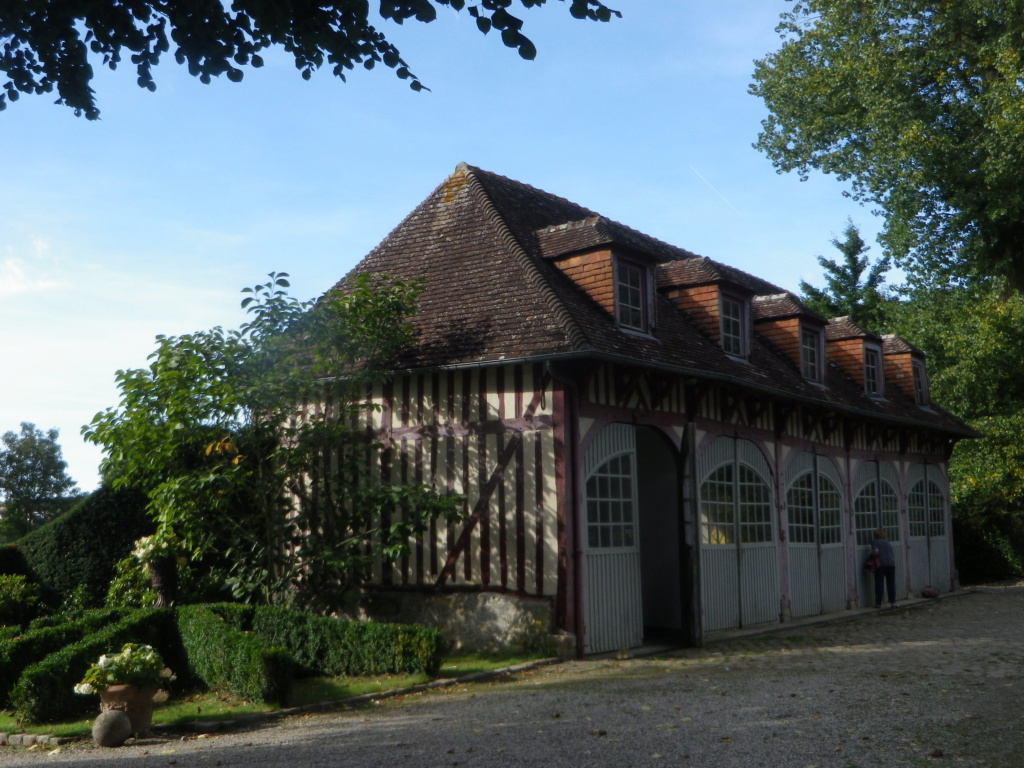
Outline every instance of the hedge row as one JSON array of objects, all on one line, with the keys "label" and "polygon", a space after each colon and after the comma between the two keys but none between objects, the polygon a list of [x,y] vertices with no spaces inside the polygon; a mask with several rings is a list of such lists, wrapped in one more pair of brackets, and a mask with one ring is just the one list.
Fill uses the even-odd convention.
[{"label": "hedge row", "polygon": [[440,629],[406,625],[346,621],[278,608],[263,606],[254,611],[252,631],[273,643],[282,645],[290,650],[299,664],[314,673],[330,676],[352,676],[386,674],[421,673],[434,677],[440,669],[446,646]]},{"label": "hedge row", "polygon": [[39,660],[73,643],[77,642],[108,625],[124,618],[128,611],[116,609],[100,609],[85,612],[75,620],[54,624],[50,622],[34,622],[30,629],[12,636],[0,638],[0,709],[9,703],[9,694],[24,669]]},{"label": "hedge row", "polygon": [[247,606],[236,604],[215,604],[208,607],[228,623],[243,631],[250,631],[261,637],[267,645],[284,647],[291,653],[298,666],[297,673],[306,675],[351,676],[386,674],[421,673],[433,676],[439,671],[444,656],[445,644],[441,630],[419,626],[345,621],[272,606]]},{"label": "hedge row", "polygon": [[[48,592],[48,602],[55,604],[78,589],[84,592],[85,604],[101,606],[108,586],[114,576],[114,564],[131,552],[137,539],[153,532],[154,525],[145,512],[147,501],[144,495],[133,489],[114,490],[102,486],[79,503],[69,512],[32,531],[16,543],[26,568]],[[0,560],[0,566],[18,572],[19,561],[13,554],[5,553],[6,565]]]},{"label": "hedge row", "polygon": [[141,609],[131,613],[120,621],[48,655],[40,661],[25,668],[10,694],[10,700],[19,718],[32,723],[56,722],[72,718],[85,712],[95,711],[95,699],[75,694],[72,689],[82,678],[87,669],[103,654],[119,649],[128,642],[149,644],[158,650],[172,669],[184,669],[184,659],[173,612],[168,609]]},{"label": "hedge row", "polygon": [[284,648],[268,646],[262,638],[243,632],[203,605],[183,606],[177,610],[180,636],[189,661],[191,674],[209,687],[226,690],[250,700],[275,702],[286,706],[290,690],[293,664],[292,658]]},{"label": "hedge row", "polygon": [[94,698],[73,694],[73,688],[100,655],[116,651],[127,641],[153,645],[179,677],[179,686],[197,682],[210,688],[229,691],[250,700],[287,704],[293,673],[345,676],[421,672],[435,676],[443,659],[444,644],[441,630],[412,626],[343,621],[280,608],[221,603],[159,610],[154,609],[91,611],[67,624],[32,629],[17,638],[0,637],[0,696],[13,684],[8,698],[19,718],[32,723],[57,722],[95,709]]}]

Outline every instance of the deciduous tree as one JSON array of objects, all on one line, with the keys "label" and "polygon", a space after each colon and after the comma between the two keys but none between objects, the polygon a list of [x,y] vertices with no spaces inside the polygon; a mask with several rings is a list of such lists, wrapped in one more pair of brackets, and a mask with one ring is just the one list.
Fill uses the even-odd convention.
[{"label": "deciduous tree", "polygon": [[[153,68],[167,53],[205,83],[222,74],[235,83],[243,78],[244,67],[262,67],[262,52],[277,47],[290,54],[304,79],[325,65],[341,80],[358,64],[369,70],[381,62],[418,91],[424,87],[397,50],[372,23],[370,4],[364,0],[234,0],[230,3],[219,0],[13,0],[0,4],[0,71],[9,77],[0,94],[0,110],[23,94],[59,93],[58,102],[93,120],[99,116],[92,87],[94,63],[114,69],[128,57],[141,87],[154,90]],[[409,20],[431,22],[441,8],[466,9],[480,32],[496,31],[505,45],[516,49],[525,60],[536,56],[535,45],[522,33],[523,19],[509,12],[514,0],[484,0],[466,5],[465,0],[389,0],[376,5],[380,21],[399,23]],[[616,13],[597,0],[567,0],[568,9],[574,18],[607,21]],[[545,5],[546,0],[518,0],[524,9]]]},{"label": "deciduous tree", "polygon": [[214,329],[177,337],[159,337],[148,368],[117,372],[121,404],[98,414],[82,432],[105,450],[102,474],[116,487],[137,487],[149,496],[149,512],[158,524],[154,550],[180,546],[196,564],[214,561],[238,598],[252,601],[295,602],[312,607],[337,607],[347,591],[363,581],[375,556],[388,562],[408,551],[410,538],[439,516],[455,516],[461,509],[460,500],[424,487],[369,482],[375,446],[359,419],[374,407],[366,397],[369,385],[385,377],[391,356],[411,342],[407,316],[415,307],[418,285],[363,275],[351,280],[343,293],[330,294],[317,303],[301,302],[287,295],[288,277],[282,273],[245,292],[250,319],[237,330]]},{"label": "deciduous tree", "polygon": [[33,423],[23,422],[20,426],[20,432],[8,431],[0,438],[0,505],[4,507],[0,523],[5,538],[16,538],[68,509],[67,501],[76,497],[76,483],[66,474],[67,465],[62,457],[58,429],[40,430]]},{"label": "deciduous tree", "polygon": [[946,281],[973,275],[1003,275],[1015,287],[1024,287],[1024,188],[1020,183],[1024,141],[1024,100],[1020,86],[1024,76],[1024,0],[891,1],[833,0],[798,0],[781,21],[782,47],[758,62],[751,91],[763,99],[769,111],[757,145],[780,170],[807,174],[814,168],[849,182],[853,197],[877,205],[886,218],[882,242],[900,265]]},{"label": "deciduous tree", "polygon": [[928,356],[931,398],[961,417],[981,433],[983,438],[959,442],[950,460],[951,497],[958,534],[958,563],[967,580],[1006,578],[1024,571],[1024,427],[1024,296],[1007,288],[1002,280],[989,280],[956,287],[918,286],[904,294],[903,301],[888,304],[888,327],[924,350]]}]

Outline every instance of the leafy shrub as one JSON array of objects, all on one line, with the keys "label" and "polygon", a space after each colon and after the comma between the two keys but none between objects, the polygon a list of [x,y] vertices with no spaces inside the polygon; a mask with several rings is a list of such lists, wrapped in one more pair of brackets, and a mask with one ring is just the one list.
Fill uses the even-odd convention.
[{"label": "leafy shrub", "polygon": [[6,639],[0,638],[0,707],[8,705],[10,691],[25,668],[42,660],[47,656],[125,617],[126,612],[114,610],[95,610],[85,612],[74,620],[66,620],[58,624],[59,617],[47,617],[33,621],[28,630]]},{"label": "leafy shrub", "polygon": [[961,584],[977,584],[1020,577],[1024,571],[1022,556],[1024,552],[1024,520],[1012,515],[980,514],[962,518],[955,513],[953,519],[953,536],[955,543],[956,562]]},{"label": "leafy shrub", "polygon": [[[130,556],[117,561],[114,576],[109,585],[104,602],[107,607],[152,607],[158,595],[153,588],[147,566],[136,557]],[[212,602],[229,598],[229,593],[227,588],[210,569],[193,561],[180,561],[177,566],[178,588],[176,604],[182,605],[186,604]]]},{"label": "leafy shrub", "polygon": [[48,590],[52,604],[58,605],[80,585],[85,585],[85,603],[92,606],[101,605],[108,586],[114,575],[114,564],[133,550],[135,540],[152,532],[153,524],[145,513],[146,498],[140,493],[130,489],[116,491],[104,486],[93,493],[68,513],[31,532],[17,543],[36,579]]},{"label": "leafy shrub", "polygon": [[20,625],[34,616],[40,596],[40,590],[37,584],[29,582],[24,575],[0,575],[0,625],[13,624]]},{"label": "leafy shrub", "polygon": [[229,691],[250,700],[286,704],[290,692],[293,662],[287,651],[279,647],[268,647],[262,638],[244,632],[205,606],[194,605],[178,608],[177,615],[180,636],[187,656],[191,674],[209,687]]},{"label": "leafy shrub", "polygon": [[92,602],[89,588],[84,584],[80,584],[74,588],[70,594],[65,595],[63,600],[60,605],[59,613],[63,615],[69,615],[79,613],[89,608]]},{"label": "leafy shrub", "polygon": [[143,609],[133,612],[120,621],[48,655],[40,661],[25,668],[10,694],[10,701],[19,719],[30,723],[58,722],[95,709],[95,699],[74,694],[73,688],[100,655],[119,649],[124,643],[135,642],[153,645],[173,669],[185,669],[186,665],[172,610]]}]

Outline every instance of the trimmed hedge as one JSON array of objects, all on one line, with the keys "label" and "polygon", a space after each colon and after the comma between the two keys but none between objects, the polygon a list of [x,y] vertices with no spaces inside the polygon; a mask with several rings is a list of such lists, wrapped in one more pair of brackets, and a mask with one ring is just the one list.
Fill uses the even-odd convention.
[{"label": "trimmed hedge", "polygon": [[185,662],[173,612],[169,609],[141,609],[133,612],[120,621],[48,655],[40,661],[25,668],[10,695],[10,701],[18,718],[29,723],[60,722],[96,709],[95,698],[74,694],[73,687],[80,681],[89,667],[103,654],[115,651],[128,642],[149,644],[156,648],[170,667],[176,670],[185,669]]},{"label": "trimmed hedge", "polygon": [[316,674],[332,676],[351,676],[385,674],[422,673],[436,677],[444,657],[445,644],[441,629],[407,625],[346,621],[275,607],[262,606],[255,608],[251,630],[274,644],[281,644],[292,652],[299,664]]},{"label": "trimmed hedge", "polygon": [[122,610],[101,610],[87,611],[75,620],[53,625],[51,621],[34,623],[30,629],[13,637],[0,640],[0,708],[7,706],[10,692],[25,668],[70,644],[75,643],[106,626],[121,620],[129,612]]},{"label": "trimmed hedge", "polygon": [[345,621],[273,606],[249,606],[234,604],[215,604],[208,607],[228,623],[242,631],[251,631],[265,640],[268,645],[282,646],[290,652],[298,665],[299,675],[353,676],[385,674],[420,673],[436,676],[444,657],[445,643],[440,629],[408,625]]},{"label": "trimmed hedge", "polygon": [[[146,497],[133,489],[115,491],[108,487],[101,487],[78,504],[69,512],[31,532],[16,543],[34,577],[50,594],[49,601],[56,603],[70,595],[80,584],[85,586],[87,605],[102,605],[107,588],[114,576],[114,564],[131,552],[137,539],[153,532],[153,524],[146,514]],[[9,568],[17,565],[13,560]]]},{"label": "trimmed hedge", "polygon": [[209,687],[226,690],[253,701],[277,702],[283,706],[287,704],[291,686],[293,663],[292,658],[284,648],[268,646],[262,638],[244,632],[205,605],[194,605],[177,608],[177,617],[180,636],[189,660],[190,673]]},{"label": "trimmed hedge", "polygon": [[444,643],[441,630],[415,626],[342,621],[283,608],[222,603],[179,607],[173,610],[137,609],[125,615],[124,609],[86,611],[76,620],[53,626],[37,626],[14,639],[0,634],[0,693],[14,683],[6,700],[14,706],[16,717],[31,723],[57,722],[95,709],[95,699],[74,694],[72,689],[101,654],[114,652],[126,642],[146,643],[155,647],[184,684],[191,679],[214,689],[229,691],[250,700],[287,704],[293,672],[339,676],[421,672],[436,676],[443,658]]}]

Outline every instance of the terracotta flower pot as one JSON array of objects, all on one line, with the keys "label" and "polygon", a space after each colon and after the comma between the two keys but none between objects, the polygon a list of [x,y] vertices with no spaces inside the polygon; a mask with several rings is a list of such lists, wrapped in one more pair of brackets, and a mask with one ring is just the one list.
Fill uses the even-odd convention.
[{"label": "terracotta flower pot", "polygon": [[158,688],[141,688],[134,685],[125,684],[123,685],[112,685],[104,691],[100,691],[100,710],[103,712],[115,710],[125,712],[131,722],[132,732],[139,736],[145,735],[149,730],[152,722],[153,702],[153,696]]}]

